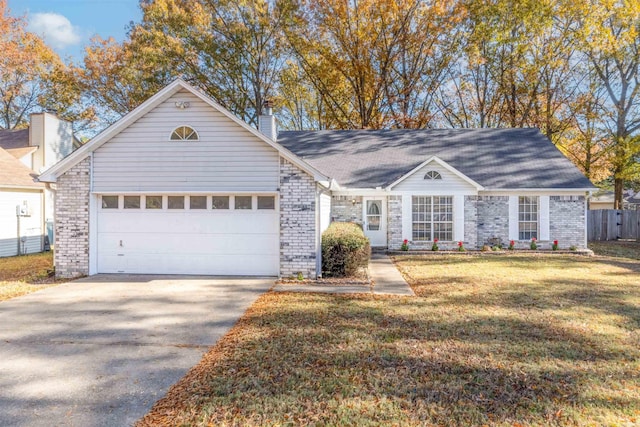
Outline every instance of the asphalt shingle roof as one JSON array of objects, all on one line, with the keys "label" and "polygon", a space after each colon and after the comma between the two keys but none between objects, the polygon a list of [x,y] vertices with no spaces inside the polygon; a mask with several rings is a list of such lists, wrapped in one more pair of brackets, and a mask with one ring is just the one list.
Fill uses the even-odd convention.
[{"label": "asphalt shingle roof", "polygon": [[436,156],[487,189],[559,188],[592,188],[593,184],[537,129],[529,128],[512,129],[437,129],[415,130],[357,130],[335,131],[283,131],[278,134],[278,142],[344,187],[363,188],[385,187],[409,172],[432,156]]},{"label": "asphalt shingle roof", "polygon": [[27,147],[29,146],[29,129],[13,130],[0,130],[0,148],[7,149],[11,149]]},{"label": "asphalt shingle roof", "polygon": [[35,173],[21,162],[5,150],[0,147],[0,187],[11,187],[44,188],[44,184],[34,182],[34,177]]}]

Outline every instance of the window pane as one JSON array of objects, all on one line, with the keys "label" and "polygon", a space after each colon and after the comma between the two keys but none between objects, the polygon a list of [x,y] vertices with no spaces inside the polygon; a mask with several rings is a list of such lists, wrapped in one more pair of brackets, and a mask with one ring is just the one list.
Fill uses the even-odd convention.
[{"label": "window pane", "polygon": [[235,196],[235,209],[240,210],[248,210],[252,209],[252,196]]},{"label": "window pane", "polygon": [[140,209],[140,196],[124,196],[124,209]]},{"label": "window pane", "polygon": [[190,209],[194,210],[195,209],[206,209],[207,200],[207,196],[190,196]]},{"label": "window pane", "polygon": [[184,209],[184,196],[168,196],[168,209]]},{"label": "window pane", "polygon": [[102,196],[102,208],[105,209],[118,209],[118,197],[120,196]]},{"label": "window pane", "polygon": [[273,196],[258,196],[257,199],[257,208],[260,209],[272,210],[275,209],[275,197]]},{"label": "window pane", "polygon": [[229,209],[229,196],[212,196],[212,209]]},{"label": "window pane", "polygon": [[162,209],[162,196],[146,196],[145,205],[147,210],[148,209]]}]

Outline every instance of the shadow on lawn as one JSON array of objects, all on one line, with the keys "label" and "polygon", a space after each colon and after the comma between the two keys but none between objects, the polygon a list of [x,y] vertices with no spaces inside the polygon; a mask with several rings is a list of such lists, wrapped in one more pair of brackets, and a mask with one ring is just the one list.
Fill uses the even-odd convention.
[{"label": "shadow on lawn", "polygon": [[[489,423],[511,423],[535,424],[587,422],[588,418],[579,418],[581,410],[594,407],[590,388],[607,381],[623,381],[635,374],[619,363],[639,356],[637,350],[609,351],[607,342],[538,319],[494,317],[454,311],[442,316],[443,309],[419,299],[395,299],[309,295],[281,295],[277,296],[266,295],[241,321],[235,334],[213,349],[193,371],[172,389],[167,397],[160,401],[143,426],[162,419],[177,424],[184,422],[259,424],[305,423],[340,424],[347,420],[354,425],[391,423],[410,425],[475,425]],[[618,413],[623,409],[613,398],[601,407]],[[624,403],[626,408],[640,408],[640,401],[631,398]],[[609,369],[597,373],[592,367],[594,361]],[[176,412],[179,418],[162,418]]]}]

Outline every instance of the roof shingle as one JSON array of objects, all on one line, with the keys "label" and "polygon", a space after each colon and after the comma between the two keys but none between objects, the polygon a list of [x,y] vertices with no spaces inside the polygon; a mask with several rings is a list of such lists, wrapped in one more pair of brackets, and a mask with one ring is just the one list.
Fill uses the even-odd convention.
[{"label": "roof shingle", "polygon": [[336,180],[341,186],[356,188],[371,188],[387,186],[409,172],[432,156],[436,156],[487,189],[560,188],[582,189],[593,188],[593,184],[537,129],[530,128],[512,129],[436,129],[414,130],[357,130],[335,131],[284,131],[279,133],[278,142],[325,174]]}]

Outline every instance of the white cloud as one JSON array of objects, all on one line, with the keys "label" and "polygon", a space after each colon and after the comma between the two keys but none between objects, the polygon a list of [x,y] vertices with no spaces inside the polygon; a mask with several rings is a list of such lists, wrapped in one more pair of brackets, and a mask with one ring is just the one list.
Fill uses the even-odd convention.
[{"label": "white cloud", "polygon": [[64,16],[59,14],[48,12],[50,13],[34,13],[29,18],[28,30],[43,37],[44,40],[53,47],[59,49],[63,49],[69,46],[81,43],[81,38],[76,27],[72,26],[71,22]]}]

